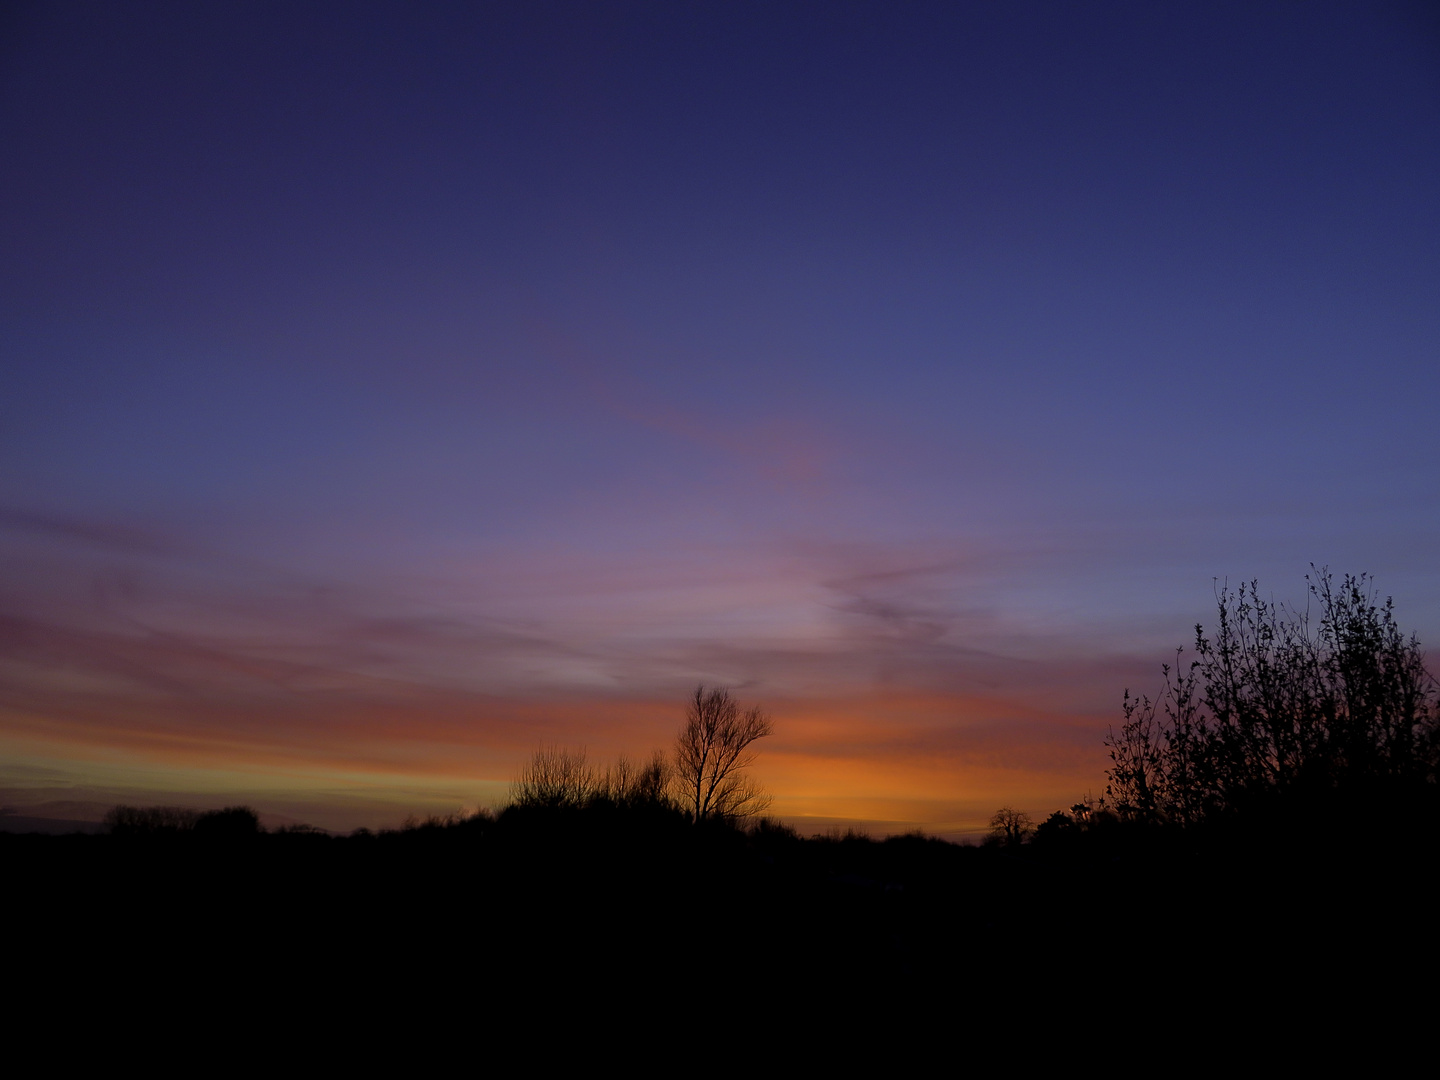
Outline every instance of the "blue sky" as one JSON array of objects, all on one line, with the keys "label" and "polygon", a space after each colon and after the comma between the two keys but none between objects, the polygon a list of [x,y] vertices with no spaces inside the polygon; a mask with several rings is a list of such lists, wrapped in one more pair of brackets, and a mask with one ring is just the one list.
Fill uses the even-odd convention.
[{"label": "blue sky", "polygon": [[[1298,604],[1310,562],[1374,574],[1409,629],[1440,636],[1435,397],[1440,385],[1440,30],[1424,5],[729,4],[11,5],[0,29],[0,443],[1,615],[0,782],[10,803],[275,792],[273,808],[344,824],[495,793],[541,737],[640,753],[665,742],[693,683],[724,683],[777,713],[767,780],[791,815],[906,822],[961,835],[998,799],[1046,812],[1104,784],[1100,739],[1119,698],[1210,615],[1214,579],[1252,578]],[[276,780],[297,761],[342,772],[366,791],[337,810],[336,773]]]}]

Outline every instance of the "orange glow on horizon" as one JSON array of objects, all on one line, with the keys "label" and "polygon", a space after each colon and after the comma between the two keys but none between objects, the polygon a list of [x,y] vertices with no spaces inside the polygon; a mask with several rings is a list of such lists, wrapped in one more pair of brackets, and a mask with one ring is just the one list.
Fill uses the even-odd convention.
[{"label": "orange glow on horizon", "polygon": [[[5,711],[7,758],[45,760],[79,783],[122,766],[141,770],[158,789],[151,801],[176,801],[187,791],[210,786],[205,776],[253,777],[258,790],[282,786],[292,798],[319,806],[364,789],[414,790],[417,813],[432,812],[442,790],[446,808],[502,802],[511,779],[536,746],[552,744],[582,747],[599,763],[668,748],[680,721],[681,705],[670,701],[609,699],[511,700],[424,690],[403,701],[295,701],[266,715],[213,701],[203,714],[191,703],[167,711],[152,702],[71,702],[63,715]],[[1088,717],[1037,717],[1023,703],[978,696],[873,694],[835,699],[788,699],[773,703],[777,734],[757,746],[756,777],[774,797],[772,813],[806,831],[807,822],[838,826],[853,822],[876,832],[928,831],[957,836],[975,832],[1001,803],[1023,806],[1040,818],[1103,784],[1103,723]]]}]

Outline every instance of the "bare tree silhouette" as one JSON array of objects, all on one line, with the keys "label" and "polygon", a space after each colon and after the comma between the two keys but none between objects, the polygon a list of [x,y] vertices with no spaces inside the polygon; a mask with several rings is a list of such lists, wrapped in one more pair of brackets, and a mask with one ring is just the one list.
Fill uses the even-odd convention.
[{"label": "bare tree silhouette", "polygon": [[604,804],[629,808],[674,806],[671,795],[672,770],[662,751],[655,751],[648,763],[638,764],[622,754],[612,765],[602,768],[590,763],[586,751],[548,745],[537,750],[512,786],[512,800],[516,805],[526,807],[568,807],[581,808]]},{"label": "bare tree silhouette", "polygon": [[750,745],[773,732],[773,721],[758,706],[743,710],[725,688],[708,690],[701,684],[687,706],[685,722],[677,739],[675,775],[682,803],[695,823],[708,819],[745,817],[763,813],[770,800],[744,771],[755,761]]},{"label": "bare tree silhouette", "polygon": [[1030,815],[1007,805],[997,810],[990,820],[991,833],[990,838],[992,842],[1009,846],[1015,846],[1021,844],[1035,832],[1034,822]]}]

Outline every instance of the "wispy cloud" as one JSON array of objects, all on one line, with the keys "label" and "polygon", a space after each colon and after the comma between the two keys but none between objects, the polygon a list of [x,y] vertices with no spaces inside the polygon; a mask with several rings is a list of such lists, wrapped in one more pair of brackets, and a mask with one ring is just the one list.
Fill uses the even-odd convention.
[{"label": "wispy cloud", "polygon": [[102,550],[131,554],[173,556],[183,550],[183,546],[157,530],[146,529],[113,521],[42,513],[0,505],[0,531],[24,534],[51,542],[59,541],[76,543]]}]

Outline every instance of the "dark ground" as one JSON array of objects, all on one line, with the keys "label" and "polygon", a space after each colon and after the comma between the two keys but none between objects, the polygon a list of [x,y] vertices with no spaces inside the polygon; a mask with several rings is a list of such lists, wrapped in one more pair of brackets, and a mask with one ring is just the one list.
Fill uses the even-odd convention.
[{"label": "dark ground", "polygon": [[214,995],[245,986],[266,997],[367,1010],[398,1001],[505,1000],[711,1008],[704,1002],[829,1002],[848,1014],[940,1009],[956,1017],[990,1015],[1011,1000],[1029,1016],[1070,1014],[1120,999],[1154,1010],[1193,1001],[1263,1009],[1267,1000],[1357,1010],[1390,989],[1413,1004],[1433,1003],[1437,929],[1434,832],[1414,827],[1365,842],[1353,836],[1297,838],[1232,830],[1223,836],[1115,829],[1054,837],[1020,847],[965,847],[919,837],[804,840],[784,829],[697,829],[667,814],[512,811],[492,819],[341,838],[318,833],[0,835],[14,984],[60,995],[119,987],[139,995]]}]

